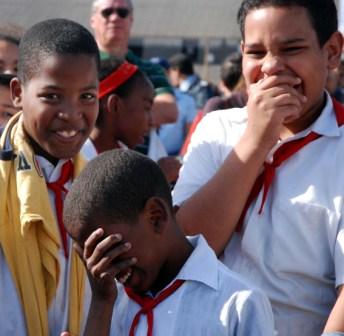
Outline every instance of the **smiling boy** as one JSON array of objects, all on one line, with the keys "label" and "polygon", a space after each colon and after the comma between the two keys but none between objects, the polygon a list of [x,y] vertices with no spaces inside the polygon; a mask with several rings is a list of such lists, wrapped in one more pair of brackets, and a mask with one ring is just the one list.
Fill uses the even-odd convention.
[{"label": "smiling boy", "polygon": [[[335,304],[344,280],[343,203],[344,176],[340,170],[344,157],[344,111],[341,105],[333,101],[324,89],[329,70],[336,68],[339,64],[342,47],[342,36],[337,30],[337,13],[334,1],[274,0],[244,0],[237,15],[242,34],[243,72],[249,92],[248,107],[209,115],[202,122],[194,136],[174,192],[174,203],[180,207],[177,218],[187,233],[202,232],[228,267],[254,282],[267,293],[272,303],[278,335],[319,335],[324,330],[327,320],[331,321],[331,309]],[[249,143],[251,150],[248,156],[242,156],[243,142]],[[234,155],[241,169],[228,170]],[[261,133],[261,125],[266,122],[272,134]],[[255,182],[251,177],[260,175]],[[238,232],[233,233],[236,223]],[[254,163],[251,168],[246,163]]]},{"label": "smiling boy", "polygon": [[94,126],[98,111],[98,85],[97,72],[99,65],[98,48],[91,34],[82,26],[69,20],[55,19],[41,22],[35,25],[26,32],[21,41],[18,68],[18,77],[12,80],[11,85],[13,103],[23,111],[10,120],[1,137],[0,168],[0,320],[0,334],[33,335],[58,335],[64,330],[68,330],[78,335],[83,311],[83,284],[84,274],[79,261],[72,248],[62,223],[63,200],[73,178],[82,168],[83,162],[78,153]]}]

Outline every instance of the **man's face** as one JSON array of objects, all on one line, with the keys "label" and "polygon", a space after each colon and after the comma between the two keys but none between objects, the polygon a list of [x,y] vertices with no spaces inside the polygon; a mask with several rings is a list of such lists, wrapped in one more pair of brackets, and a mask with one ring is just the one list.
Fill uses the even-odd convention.
[{"label": "man's face", "polygon": [[341,43],[336,34],[332,35],[322,48],[319,44],[316,33],[305,8],[295,6],[293,7],[266,7],[250,11],[245,20],[245,37],[242,44],[243,58],[243,73],[246,81],[247,87],[270,76],[289,76],[301,79],[301,83],[295,87],[299,92],[307,97],[307,101],[304,106],[300,120],[293,121],[298,125],[306,116],[318,112],[323,103],[323,92],[329,70],[335,68],[338,64],[339,58],[338,49]]},{"label": "man's face", "polygon": [[95,38],[100,49],[105,51],[110,48],[114,48],[119,45],[128,44],[131,29],[133,21],[133,15],[132,10],[126,0],[104,0],[98,2],[97,6],[90,19],[90,24],[94,31]]}]

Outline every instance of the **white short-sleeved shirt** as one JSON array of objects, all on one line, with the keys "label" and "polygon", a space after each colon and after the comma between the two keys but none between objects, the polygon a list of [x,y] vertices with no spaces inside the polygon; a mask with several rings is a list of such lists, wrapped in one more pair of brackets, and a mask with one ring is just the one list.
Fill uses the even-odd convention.
[{"label": "white short-sleeved shirt", "polygon": [[[195,248],[175,279],[186,280],[181,287],[157,306],[154,311],[153,335],[174,336],[188,335],[245,336],[273,336],[273,318],[270,304],[266,296],[259,290],[255,289],[239,276],[226,268],[217,258],[202,236],[196,236],[189,239],[191,243]],[[127,296],[122,286],[119,284],[119,294],[114,308],[111,331],[110,335],[128,335],[133,318],[140,309],[139,305]],[[135,331],[135,336],[147,336],[147,320],[145,315],[141,315],[139,323]]]},{"label": "white short-sleeved shirt", "polygon": [[[344,184],[344,127],[338,127],[331,99],[327,95],[327,103],[319,118],[306,130],[294,136],[286,141],[304,136],[312,130],[323,136],[308,144],[286,161],[278,168],[261,215],[257,214],[261,203],[262,191],[248,210],[241,234],[235,233],[223,254],[223,262],[231,269],[236,271],[266,292],[272,304],[278,336],[291,336],[298,335],[307,336],[320,335],[336,298],[336,287],[344,283],[344,241],[343,218]],[[208,115],[202,120],[193,137],[174,191],[174,203],[179,205],[196,191],[214,175],[245,129],[247,119],[246,108],[214,112]],[[273,152],[285,141],[281,141],[272,150],[267,160],[271,159]]]},{"label": "white short-sleeved shirt", "polygon": [[[0,335],[10,335],[23,336],[27,335],[25,319],[20,300],[16,290],[15,284],[11,274],[6,260],[0,246]],[[62,332],[67,330],[68,325],[69,289],[69,277],[70,259],[66,259],[64,255],[63,249],[59,249],[60,273],[60,278],[55,299],[51,305],[48,312],[49,336],[59,336]],[[66,161],[61,159],[55,167],[48,161],[42,157],[36,156],[38,162],[46,180],[51,183],[59,178],[62,166]],[[55,214],[55,196],[53,192],[48,189],[50,202]],[[72,181],[68,181],[65,186],[68,191]],[[69,247],[71,249],[70,239],[68,237]]]}]

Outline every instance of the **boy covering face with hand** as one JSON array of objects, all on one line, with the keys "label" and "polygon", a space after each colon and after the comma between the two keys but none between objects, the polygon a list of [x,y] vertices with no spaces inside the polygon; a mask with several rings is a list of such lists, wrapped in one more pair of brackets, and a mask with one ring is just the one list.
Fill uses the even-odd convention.
[{"label": "boy covering face with hand", "polygon": [[93,294],[85,335],[200,335],[210,335],[273,336],[272,312],[268,301],[264,295],[246,283],[236,274],[230,271],[219,261],[202,236],[185,238],[174,218],[171,196],[168,184],[161,170],[152,160],[134,151],[118,149],[102,153],[88,164],[74,183],[66,198],[64,212],[64,222],[69,233],[77,243],[77,248],[87,267]]},{"label": "boy covering face with hand", "polygon": [[211,114],[201,122],[193,138],[174,192],[174,203],[180,207],[176,218],[188,234],[202,232],[227,266],[254,283],[266,292],[272,304],[278,336],[318,335],[333,322],[331,310],[342,295],[340,289],[344,281],[343,201],[344,177],[340,169],[344,159],[344,108],[332,99],[324,89],[328,72],[338,66],[342,49],[342,37],[337,28],[337,13],[334,1],[278,0],[244,0],[237,15],[242,34],[243,71],[250,97],[246,108]]}]

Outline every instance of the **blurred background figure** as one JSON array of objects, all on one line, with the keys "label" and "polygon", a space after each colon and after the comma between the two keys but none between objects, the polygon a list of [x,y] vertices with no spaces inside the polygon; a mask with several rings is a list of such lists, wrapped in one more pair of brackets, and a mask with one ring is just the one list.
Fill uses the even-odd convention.
[{"label": "blurred background figure", "polygon": [[137,65],[150,79],[155,89],[155,96],[152,111],[152,123],[157,127],[162,124],[176,121],[177,117],[177,108],[173,90],[161,67],[142,59],[134,54],[129,48],[129,40],[134,18],[134,10],[132,1],[128,0],[94,0],[92,6],[92,12],[90,20],[90,24],[94,32],[94,36],[100,50],[101,59],[107,59],[112,55],[126,60],[130,63]]},{"label": "blurred background figure", "polygon": [[0,74],[0,129],[4,127],[10,118],[17,112],[18,112],[18,109],[14,107],[12,102],[10,90],[10,82],[14,76],[15,75],[9,74]]},{"label": "blurred background figure", "polygon": [[[195,100],[192,96],[185,92],[183,92],[178,88],[174,87],[174,93],[176,97],[178,112],[178,118],[175,123],[165,124],[160,126],[159,131],[159,136],[161,140],[167,151],[168,155],[173,156],[179,155],[180,150],[182,146],[186,136],[195,117],[197,113],[197,109]],[[167,74],[169,73],[170,66],[167,60],[157,57],[151,59],[152,63],[158,64],[164,68]]]},{"label": "blurred background figure", "polygon": [[18,48],[23,29],[20,27],[10,23],[0,26],[0,73],[16,74],[17,70],[18,54]]},{"label": "blurred background figure", "polygon": [[328,77],[327,79],[326,88],[331,95],[340,102],[344,104],[344,56],[343,54],[339,67],[335,69],[329,71]]},{"label": "blurred background figure", "polygon": [[221,76],[220,81],[218,85],[218,89],[221,95],[219,96],[213,97],[208,100],[203,110],[204,115],[205,114],[212,111],[231,108],[236,107],[242,107],[246,105],[247,100],[247,96],[245,84],[242,75],[242,57],[241,53],[233,53],[225,59],[221,66],[220,75]]},{"label": "blurred background figure", "polygon": [[180,91],[185,92],[189,94],[195,98],[197,109],[202,109],[209,98],[214,97],[217,93],[215,86],[210,83],[206,81],[201,79],[195,72],[192,58],[188,55],[181,53],[177,53],[169,58],[168,62],[170,66],[169,73],[169,77],[172,85],[175,87],[180,89]]}]

